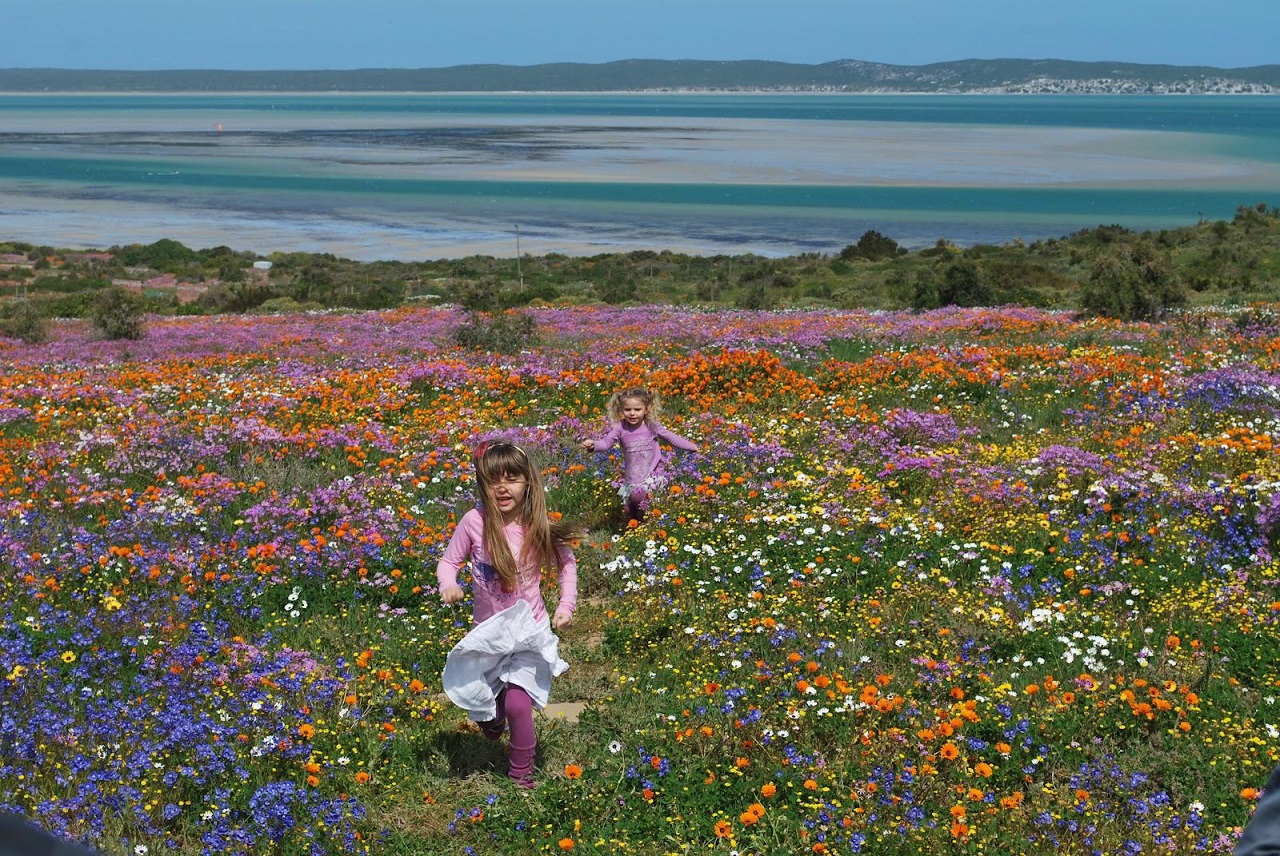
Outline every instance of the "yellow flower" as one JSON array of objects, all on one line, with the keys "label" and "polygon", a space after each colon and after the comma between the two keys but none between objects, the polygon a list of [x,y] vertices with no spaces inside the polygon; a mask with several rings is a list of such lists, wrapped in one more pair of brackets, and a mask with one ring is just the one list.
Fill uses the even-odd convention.
[{"label": "yellow flower", "polygon": [[60,658],[65,663],[73,663],[76,659],[76,654],[72,651],[68,650],[68,651],[63,652]]}]

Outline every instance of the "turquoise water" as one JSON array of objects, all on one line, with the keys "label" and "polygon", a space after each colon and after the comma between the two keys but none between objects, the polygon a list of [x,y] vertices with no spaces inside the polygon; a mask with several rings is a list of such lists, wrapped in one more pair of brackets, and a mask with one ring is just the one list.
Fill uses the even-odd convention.
[{"label": "turquoise water", "polygon": [[641,247],[772,254],[837,250],[871,227],[916,247],[944,238],[964,244],[1050,237],[1105,222],[1156,229],[1231,216],[1239,205],[1280,202],[1280,100],[1266,97],[706,95],[0,95],[0,237],[65,246],[100,246],[173,237],[195,246],[226,244],[239,249],[328,251],[360,258],[417,258],[485,252],[502,255],[518,229],[524,252],[588,252]]}]

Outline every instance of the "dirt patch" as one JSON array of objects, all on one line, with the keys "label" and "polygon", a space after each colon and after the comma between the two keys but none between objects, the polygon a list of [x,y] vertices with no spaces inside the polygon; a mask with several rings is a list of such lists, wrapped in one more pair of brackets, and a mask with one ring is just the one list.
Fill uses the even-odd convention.
[{"label": "dirt patch", "polygon": [[576,723],[581,712],[586,709],[587,705],[581,702],[562,702],[558,703],[549,703],[541,712],[543,716],[549,719],[564,721],[570,723]]}]

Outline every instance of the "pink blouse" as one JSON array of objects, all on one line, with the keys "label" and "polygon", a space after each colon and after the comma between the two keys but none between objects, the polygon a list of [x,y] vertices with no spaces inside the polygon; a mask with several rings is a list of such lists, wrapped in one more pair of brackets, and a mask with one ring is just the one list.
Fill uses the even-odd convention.
[{"label": "pink blouse", "polygon": [[665,479],[663,452],[657,441],[661,438],[675,448],[688,451],[697,451],[696,444],[659,424],[647,420],[633,427],[620,422],[615,424],[605,435],[593,441],[593,449],[598,452],[604,452],[616,443],[621,445],[625,457],[624,480],[629,489],[654,487]]},{"label": "pink blouse", "polygon": [[[482,517],[479,509],[470,509],[460,520],[437,566],[437,578],[440,588],[456,584],[462,564],[469,559],[472,565],[473,623],[480,624],[494,614],[513,605],[519,599],[529,604],[534,620],[545,621],[547,616],[541,590],[542,573],[533,561],[520,562],[525,528],[517,522],[506,525],[504,531],[511,551],[517,562],[517,583],[514,591],[505,592],[484,546]],[[573,615],[576,608],[577,584],[576,558],[566,545],[558,549],[560,599],[557,610]]]}]

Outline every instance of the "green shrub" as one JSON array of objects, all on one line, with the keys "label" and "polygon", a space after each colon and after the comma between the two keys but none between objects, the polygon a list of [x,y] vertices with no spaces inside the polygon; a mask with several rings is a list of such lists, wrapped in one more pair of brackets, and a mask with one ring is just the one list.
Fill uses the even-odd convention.
[{"label": "green shrub", "polygon": [[1126,320],[1149,320],[1160,316],[1168,309],[1184,305],[1187,299],[1181,278],[1174,270],[1167,257],[1157,253],[1149,243],[1141,242],[1133,246],[1101,257],[1094,262],[1088,279],[1081,287],[1080,297],[1082,310],[1090,314]]},{"label": "green shrub", "polygon": [[839,252],[839,260],[848,261],[859,258],[873,261],[886,258],[892,258],[907,253],[895,240],[884,235],[875,230],[868,230],[861,236],[856,244],[846,246]]},{"label": "green shrub", "polygon": [[105,290],[98,294],[92,305],[90,320],[95,330],[104,338],[112,340],[137,340],[143,338],[146,332],[143,316],[143,300],[132,292],[117,286]]},{"label": "green shrub", "polygon": [[24,299],[18,302],[4,321],[2,328],[4,335],[18,339],[28,344],[38,344],[46,342],[49,338],[49,331],[47,318],[36,305],[29,300]]},{"label": "green shrub", "polygon": [[943,271],[942,281],[939,288],[939,306],[953,305],[963,307],[987,305],[993,301],[990,286],[985,282],[981,268],[975,262],[965,259],[949,264]]},{"label": "green shrub", "polygon": [[526,350],[537,345],[540,340],[535,321],[530,315],[515,311],[491,314],[472,311],[466,320],[453,329],[454,342],[461,347],[474,350],[508,354]]}]

